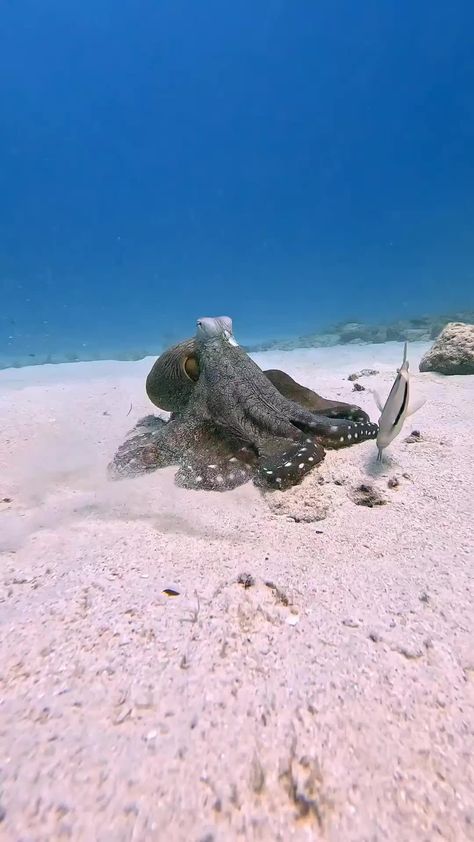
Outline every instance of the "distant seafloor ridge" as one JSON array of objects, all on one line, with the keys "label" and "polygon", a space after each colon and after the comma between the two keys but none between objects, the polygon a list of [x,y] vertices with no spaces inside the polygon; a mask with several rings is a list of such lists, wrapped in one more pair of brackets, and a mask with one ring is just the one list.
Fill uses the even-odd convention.
[{"label": "distant seafloor ridge", "polygon": [[[250,352],[258,352],[270,350],[292,350],[300,348],[311,348],[330,347],[339,345],[383,343],[396,341],[419,342],[434,340],[448,322],[474,323],[474,308],[448,313],[416,316],[389,322],[373,323],[347,320],[330,325],[325,329],[302,335],[269,338],[249,343],[242,342],[243,347]],[[16,353],[9,349],[5,351],[0,350],[0,369],[25,367],[29,366],[102,360],[132,361],[159,355],[170,343],[157,342],[153,347],[129,346],[101,346],[85,343],[76,348],[67,347],[66,340],[64,349],[51,351],[45,350],[38,351],[32,350],[27,353]]]}]

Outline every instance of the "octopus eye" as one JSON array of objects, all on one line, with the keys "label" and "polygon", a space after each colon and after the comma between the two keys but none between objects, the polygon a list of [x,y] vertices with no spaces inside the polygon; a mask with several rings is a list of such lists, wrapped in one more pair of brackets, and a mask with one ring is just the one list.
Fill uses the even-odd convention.
[{"label": "octopus eye", "polygon": [[188,356],[184,361],[184,369],[186,374],[191,380],[196,382],[199,378],[200,371],[198,362],[196,357],[192,356]]}]

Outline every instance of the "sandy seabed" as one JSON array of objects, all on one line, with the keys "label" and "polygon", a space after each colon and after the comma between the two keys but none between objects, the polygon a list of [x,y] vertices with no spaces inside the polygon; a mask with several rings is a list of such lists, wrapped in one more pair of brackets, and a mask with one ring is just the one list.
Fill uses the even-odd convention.
[{"label": "sandy seabed", "polygon": [[[107,482],[104,466],[137,419],[150,411],[143,382],[151,363],[83,363],[2,371],[0,379],[0,840],[7,842],[162,842],[220,842],[224,840],[325,840],[332,842],[424,842],[474,839],[474,689],[473,576],[474,378],[416,373],[424,345],[410,345],[413,394],[428,398],[377,467],[373,441],[327,454],[324,464],[294,490],[263,495],[251,484],[224,494],[176,489],[171,468],[136,480]],[[325,396],[357,402],[378,419],[370,387],[386,395],[402,355],[400,343],[255,354],[262,367],[279,367]],[[368,390],[355,394],[346,376],[364,366],[380,370],[377,376],[360,380]],[[359,485],[371,486],[384,504],[370,508],[356,503]],[[404,441],[414,427],[421,432],[420,440]]]}]

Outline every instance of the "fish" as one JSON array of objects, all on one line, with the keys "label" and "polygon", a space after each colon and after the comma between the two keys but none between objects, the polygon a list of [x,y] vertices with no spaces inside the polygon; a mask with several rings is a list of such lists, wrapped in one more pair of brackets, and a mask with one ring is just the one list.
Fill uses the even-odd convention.
[{"label": "fish", "polygon": [[420,399],[414,402],[410,402],[410,386],[409,363],[407,357],[407,345],[405,341],[403,360],[386,401],[383,406],[377,391],[373,391],[374,398],[381,413],[379,421],[379,430],[376,441],[378,452],[377,461],[382,461],[382,452],[399,434],[407,417],[411,415],[424,405],[426,399]]}]

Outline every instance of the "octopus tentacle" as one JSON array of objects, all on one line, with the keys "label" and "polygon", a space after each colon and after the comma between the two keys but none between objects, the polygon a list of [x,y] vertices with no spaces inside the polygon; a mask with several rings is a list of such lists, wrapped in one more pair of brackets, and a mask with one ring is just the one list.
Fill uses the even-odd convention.
[{"label": "octopus tentacle", "polygon": [[338,401],[332,401],[321,396],[312,390],[300,384],[285,372],[277,369],[270,369],[263,372],[266,376],[284,397],[297,403],[312,412],[334,418],[345,418],[349,420],[366,421],[370,420],[368,414],[356,405]]},{"label": "octopus tentacle", "polygon": [[166,422],[155,416],[148,416],[138,422],[118,450],[109,466],[109,475],[114,479],[138,476],[165,467],[176,465],[180,466],[174,481],[178,486],[192,489],[227,490],[237,487],[249,481],[255,474],[258,458],[256,452],[209,421],[197,419],[193,420],[188,417]]},{"label": "octopus tentacle", "polygon": [[378,431],[378,425],[368,421],[352,421],[347,419],[333,418],[303,411],[296,405],[290,417],[293,424],[303,431],[316,437],[324,447],[332,449],[350,446],[359,442],[376,438]]},{"label": "octopus tentacle", "polygon": [[262,486],[283,490],[299,483],[303,478],[307,474],[323,460],[325,455],[323,447],[313,438],[302,436],[299,441],[280,439],[274,440],[263,448],[259,461],[258,471],[255,480],[255,484]]},{"label": "octopus tentacle", "polygon": [[193,446],[186,448],[180,461],[180,467],[175,478],[176,485],[189,489],[223,491],[236,488],[246,483],[254,477],[257,465],[257,455],[254,450],[207,422],[194,425],[193,434]]},{"label": "octopus tentacle", "polygon": [[172,463],[173,457],[166,444],[168,425],[164,420],[154,416],[148,416],[139,421],[116,452],[114,457],[108,467],[109,476],[113,479],[136,476],[153,471],[161,467],[166,467]]},{"label": "octopus tentacle", "polygon": [[215,423],[215,420],[206,416],[198,405],[194,405],[179,419],[180,429],[185,429],[185,435],[180,435],[180,469],[176,477],[176,484],[182,487],[197,489],[226,490],[237,487],[248,481],[254,475],[257,458],[257,453],[228,429]]}]

